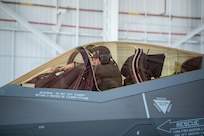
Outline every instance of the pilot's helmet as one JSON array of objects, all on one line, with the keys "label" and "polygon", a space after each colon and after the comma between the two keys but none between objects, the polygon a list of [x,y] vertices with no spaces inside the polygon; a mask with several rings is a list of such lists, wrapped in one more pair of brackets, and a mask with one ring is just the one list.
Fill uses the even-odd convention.
[{"label": "pilot's helmet", "polygon": [[96,46],[91,44],[87,46],[86,45],[86,50],[90,52],[92,51],[92,49]]},{"label": "pilot's helmet", "polygon": [[95,58],[99,58],[99,59],[101,63],[101,64],[105,64],[109,63],[111,59],[111,55],[110,51],[107,47],[103,46],[96,46],[98,47],[94,47],[91,51],[92,53],[92,57]]}]

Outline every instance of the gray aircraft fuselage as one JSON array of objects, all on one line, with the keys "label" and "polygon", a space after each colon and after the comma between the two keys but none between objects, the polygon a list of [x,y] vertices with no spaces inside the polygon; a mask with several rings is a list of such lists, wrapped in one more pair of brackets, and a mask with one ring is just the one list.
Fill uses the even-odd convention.
[{"label": "gray aircraft fuselage", "polygon": [[[0,88],[0,136],[84,136],[204,136],[204,92],[203,88],[204,82],[204,59],[202,59],[202,68],[188,72],[162,77],[157,79],[135,84],[127,85],[100,92],[95,91],[51,88],[36,88],[24,87],[18,84],[12,83],[6,85]],[[23,79],[20,78],[20,84]],[[169,49],[170,53],[173,51]],[[114,45],[116,43],[110,43]]]}]

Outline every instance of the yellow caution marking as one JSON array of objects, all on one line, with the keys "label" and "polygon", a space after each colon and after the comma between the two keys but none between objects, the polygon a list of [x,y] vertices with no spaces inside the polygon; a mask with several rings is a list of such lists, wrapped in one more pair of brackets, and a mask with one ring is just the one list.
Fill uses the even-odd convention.
[{"label": "yellow caution marking", "polygon": [[135,15],[140,15],[140,13],[138,12],[128,12],[128,14]]},{"label": "yellow caution marking", "polygon": [[28,6],[33,6],[33,4],[24,2],[20,2],[20,4]]}]

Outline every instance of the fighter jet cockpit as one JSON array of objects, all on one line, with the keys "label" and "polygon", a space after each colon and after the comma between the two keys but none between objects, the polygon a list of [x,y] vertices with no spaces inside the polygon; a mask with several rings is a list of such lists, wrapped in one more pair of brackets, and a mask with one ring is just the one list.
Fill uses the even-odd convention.
[{"label": "fighter jet cockpit", "polygon": [[140,84],[144,82],[151,82],[149,81],[171,76],[175,76],[178,74],[183,74],[196,70],[201,69],[202,63],[202,54],[171,48],[142,43],[120,42],[98,42],[80,46],[69,51],[68,51],[54,59],[35,69],[10,83],[19,85],[23,87],[40,88],[49,88],[70,89],[75,90],[98,91],[98,92],[105,91],[115,88],[136,84]]}]

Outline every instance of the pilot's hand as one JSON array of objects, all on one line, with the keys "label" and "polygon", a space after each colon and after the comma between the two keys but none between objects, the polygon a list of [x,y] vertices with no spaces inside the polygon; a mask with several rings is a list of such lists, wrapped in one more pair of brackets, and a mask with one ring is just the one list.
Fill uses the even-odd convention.
[{"label": "pilot's hand", "polygon": [[54,68],[50,68],[47,72],[47,73],[51,73],[59,71],[60,68],[58,67]]},{"label": "pilot's hand", "polygon": [[74,63],[71,63],[67,65],[61,67],[60,70],[64,71],[65,70],[73,68],[75,65]]}]

